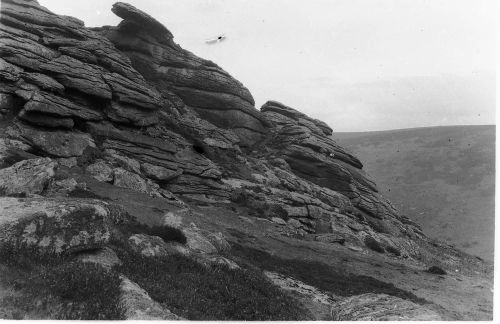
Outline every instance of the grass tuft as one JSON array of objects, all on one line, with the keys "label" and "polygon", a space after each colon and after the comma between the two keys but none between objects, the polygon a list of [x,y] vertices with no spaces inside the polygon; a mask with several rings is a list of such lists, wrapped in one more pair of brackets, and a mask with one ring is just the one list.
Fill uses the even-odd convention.
[{"label": "grass tuft", "polygon": [[24,291],[23,300],[20,304],[20,308],[27,312],[33,311],[39,301],[45,302],[49,299],[58,298],[61,305],[60,311],[56,311],[53,315],[56,319],[69,320],[107,320],[122,319],[122,312],[118,306],[121,280],[115,272],[109,271],[95,264],[72,261],[72,255],[41,254],[34,248],[15,249],[3,246],[0,250],[0,263],[9,267],[16,272],[14,286]]},{"label": "grass tuft", "polygon": [[69,320],[105,320],[122,319],[122,313],[118,306],[120,295],[120,288],[121,280],[116,272],[107,270],[96,264],[92,263],[84,263],[77,261],[73,261],[53,267],[42,267],[40,271],[35,274],[34,279],[43,282],[43,285],[53,294],[63,299],[67,304],[71,305],[69,311],[62,317]]}]

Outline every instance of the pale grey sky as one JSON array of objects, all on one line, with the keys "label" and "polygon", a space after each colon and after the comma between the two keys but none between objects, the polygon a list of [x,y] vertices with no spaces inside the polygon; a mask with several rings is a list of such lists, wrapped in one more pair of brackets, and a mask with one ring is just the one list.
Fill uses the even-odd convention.
[{"label": "pale grey sky", "polygon": [[[327,122],[335,131],[363,131],[439,125],[468,124],[495,124],[496,20],[496,0],[160,0],[129,0],[128,2],[150,14],[165,25],[174,35],[175,41],[185,48],[204,58],[211,59],[246,85],[253,94],[258,108],[267,100],[277,100]],[[113,0],[40,0],[41,4],[56,13],[74,16],[85,21],[87,26],[116,25],[121,20],[110,11]],[[210,46],[204,40],[225,33],[227,40]]]}]

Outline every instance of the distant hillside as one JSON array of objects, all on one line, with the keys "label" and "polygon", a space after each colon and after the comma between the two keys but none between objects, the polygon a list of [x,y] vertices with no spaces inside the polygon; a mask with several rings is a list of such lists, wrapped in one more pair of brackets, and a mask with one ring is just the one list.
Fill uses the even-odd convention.
[{"label": "distant hillside", "polygon": [[342,145],[354,152],[364,163],[364,169],[375,179],[381,192],[388,197],[402,212],[422,225],[427,235],[447,241],[468,252],[489,260],[493,260],[494,240],[495,143],[495,126],[452,126],[450,127],[435,127],[373,132],[351,133],[334,133],[333,137]]}]

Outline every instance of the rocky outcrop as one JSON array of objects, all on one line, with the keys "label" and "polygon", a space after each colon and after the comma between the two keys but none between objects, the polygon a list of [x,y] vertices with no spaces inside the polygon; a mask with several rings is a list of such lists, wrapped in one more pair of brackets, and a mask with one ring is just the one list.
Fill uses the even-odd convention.
[{"label": "rocky outcrop", "polygon": [[209,121],[219,127],[233,130],[238,135],[241,142],[246,145],[255,143],[265,131],[266,122],[254,107],[254,101],[248,89],[211,61],[202,59],[183,49],[173,42],[173,35],[162,25],[150,16],[127,4],[121,3],[116,3],[111,10],[124,20],[116,27],[105,27],[97,29],[100,33],[110,39],[113,44],[130,58],[133,65],[147,80],[157,85],[158,89],[168,97],[174,95],[179,97],[185,105],[196,112],[201,118]]},{"label": "rocky outcrop", "polygon": [[115,119],[121,116],[122,120],[136,125],[140,120],[127,120],[125,112],[117,117],[114,107],[123,105],[128,114],[134,115],[132,111],[148,120],[153,120],[158,109],[164,104],[159,93],[148,85],[140,74],[132,68],[128,59],[116,50],[109,40],[85,28],[82,22],[72,19],[66,19],[50,12],[33,1],[26,2],[13,0],[2,1],[1,20],[2,25],[0,38],[1,46],[0,55],[6,63],[2,64],[10,73],[2,79],[9,82],[6,88],[15,83],[15,93],[25,101],[21,118],[36,125],[45,121],[39,114],[51,115],[53,119],[52,126],[57,125],[66,128],[72,128],[75,122],[100,119],[107,115]]},{"label": "rocky outcrop", "polygon": [[340,192],[351,199],[352,204],[373,217],[380,218],[392,217],[398,213],[389,202],[378,194],[376,184],[362,170],[362,163],[350,153],[341,147],[330,137],[332,131],[323,123],[312,119],[294,109],[274,101],[270,101],[263,105],[261,109],[264,114],[275,126],[275,134],[268,144],[277,150],[277,155],[282,156],[295,174],[318,185]]},{"label": "rocky outcrop", "polygon": [[[5,0],[2,4],[0,78],[5,116],[12,116],[6,131],[8,141],[19,141],[35,154],[66,160],[78,158],[79,166],[96,179],[157,197],[178,197],[207,202],[236,202],[270,218],[283,219],[302,236],[311,233],[335,234],[353,242],[362,241],[367,228],[371,235],[379,221],[385,224],[387,234],[399,236],[412,231],[411,224],[403,224],[393,206],[378,194],[375,183],[363,172],[361,162],[329,137],[332,131],[328,125],[277,102],[269,101],[258,111],[249,90],[212,62],[200,58],[176,45],[171,32],[152,17],[127,4],[117,2],[111,10],[124,20],[116,27],[86,29],[80,21],[56,15],[32,1]],[[253,146],[253,154],[244,153],[239,146]]]},{"label": "rocky outcrop", "polygon": [[[425,237],[418,225],[403,216],[378,192],[376,184],[363,170],[361,161],[331,139],[332,129],[324,123],[278,102],[269,101],[258,111],[249,90],[213,62],[198,57],[175,44],[171,33],[154,18],[130,5],[118,2],[111,10],[123,20],[117,27],[87,28],[77,19],[54,14],[33,0],[2,0],[0,12],[0,197],[0,239],[0,249],[9,248],[35,254],[78,254],[77,259],[84,262],[94,262],[114,272],[124,249],[132,257],[167,258],[177,253],[193,259],[210,271],[218,271],[222,265],[236,272],[242,270],[232,258],[235,246],[226,241],[228,233],[235,242],[281,242],[280,254],[289,248],[316,254],[318,246],[330,264],[342,264],[342,271],[352,271],[361,259],[390,261],[395,269],[409,261],[408,274],[427,262],[455,270],[459,264],[480,262],[465,258],[452,247],[439,245]],[[267,277],[287,292],[299,297],[319,319],[440,319],[437,315],[423,306],[388,295],[370,294],[340,298],[278,273],[266,273]],[[122,277],[122,306],[127,319],[180,319],[127,278]],[[143,234],[144,228],[131,222],[123,207],[143,222],[173,227],[182,232],[187,243],[173,243],[167,238]],[[220,220],[229,227],[223,228],[212,219]],[[249,224],[264,226],[249,231]],[[108,202],[121,199],[121,207]]]},{"label": "rocky outcrop", "polygon": [[[214,163],[203,155],[195,151],[192,144],[179,135],[164,128],[157,128],[158,136],[141,135],[131,131],[121,131],[111,125],[89,124],[89,129],[94,136],[103,138],[102,147],[110,156],[118,154],[136,161],[140,167],[139,173],[161,183],[162,187],[176,194],[197,198],[207,197],[224,200],[228,198],[230,194],[225,186],[220,182],[221,172]],[[155,168],[163,172],[159,173],[151,171]],[[118,173],[123,175],[123,170]]]}]

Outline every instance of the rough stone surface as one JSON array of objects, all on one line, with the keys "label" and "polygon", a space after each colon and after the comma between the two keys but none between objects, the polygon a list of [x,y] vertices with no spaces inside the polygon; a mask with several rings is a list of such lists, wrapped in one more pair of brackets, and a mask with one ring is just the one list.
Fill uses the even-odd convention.
[{"label": "rough stone surface", "polygon": [[122,275],[122,282],[120,287],[121,291],[121,295],[119,305],[124,311],[124,316],[126,320],[184,320],[183,318],[174,314],[152,299],[145,290],[138,285]]},{"label": "rough stone surface", "polygon": [[117,27],[103,27],[96,30],[108,38],[130,58],[133,65],[146,79],[157,84],[160,91],[170,97],[174,95],[182,100],[184,104],[197,113],[202,119],[206,119],[218,127],[231,129],[238,135],[241,142],[245,144],[253,144],[265,131],[265,121],[254,107],[254,101],[248,89],[211,61],[204,60],[185,50],[173,42],[173,36],[163,25],[147,14],[128,4],[118,3],[113,8],[113,12],[125,20]]},{"label": "rough stone surface", "polygon": [[207,237],[203,235],[201,231],[195,227],[184,228],[183,232],[186,236],[187,240],[186,246],[191,250],[205,254],[213,254],[218,252],[217,249]]},{"label": "rough stone surface", "polygon": [[287,225],[287,222],[281,218],[277,217],[272,217],[271,220],[275,223],[281,225]]},{"label": "rough stone surface", "polygon": [[207,238],[217,250],[220,253],[228,252],[231,248],[231,246],[228,242],[225,237],[221,232],[216,232],[218,233],[208,233],[206,236]]},{"label": "rough stone surface", "polygon": [[[46,197],[24,199],[0,198],[0,238],[18,248],[29,246],[44,252],[67,252],[101,248],[109,241],[111,219],[117,217],[110,205],[87,198],[77,199],[62,198],[73,188],[88,186],[105,197],[132,197],[131,201],[122,202],[131,211],[154,223],[165,213],[164,223],[185,231],[189,255],[206,266],[225,264],[230,267],[238,266],[216,253],[228,252],[229,245],[223,234],[210,232],[212,217],[224,221],[226,212],[233,217],[225,235],[253,244],[265,237],[270,245],[292,237],[297,246],[310,245],[340,252],[327,256],[336,260],[344,252],[352,255],[351,269],[362,258],[417,264],[433,261],[421,269],[437,263],[450,273],[466,262],[473,264],[480,261],[465,258],[455,249],[430,241],[416,224],[400,214],[378,191],[374,182],[363,170],[361,161],[330,138],[332,129],[324,123],[278,102],[269,101],[258,111],[249,90],[213,62],[200,58],[175,44],[171,33],[153,17],[130,5],[118,2],[111,10],[124,20],[116,27],[88,28],[78,19],[54,14],[34,0],[2,0],[0,14],[0,193],[32,196],[42,194]],[[388,305],[400,305],[403,314],[411,314],[414,306],[380,296],[351,297],[338,318],[393,317]],[[130,300],[128,318],[164,319],[172,317],[136,286]],[[157,238],[136,237],[138,253],[170,252]],[[60,167],[52,180],[52,169],[19,167],[45,157],[58,162]],[[301,299],[321,316],[316,318],[330,320],[323,304],[314,302],[315,292]],[[384,254],[371,251],[364,243],[369,236],[375,240]],[[236,234],[265,223],[266,232]],[[147,193],[151,206],[142,206],[134,197],[145,197],[137,192]],[[289,288],[296,284],[306,292],[314,288],[291,282]],[[290,239],[281,251],[294,248]],[[223,215],[214,215],[210,208],[219,208]],[[176,212],[166,211],[165,205],[177,207]],[[110,185],[89,179],[90,174]],[[283,225],[276,226],[269,220],[274,218]],[[84,181],[77,184],[65,175]],[[208,214],[193,212],[205,208]],[[204,224],[199,228],[186,222]]]},{"label": "rough stone surface", "polygon": [[264,271],[264,273],[273,283],[294,296],[296,298],[311,311],[316,320],[332,320],[331,314],[332,306],[340,298],[332,296],[298,280],[284,276],[274,272]]},{"label": "rough stone surface", "polygon": [[107,160],[117,165],[126,170],[134,173],[139,174],[141,173],[140,168],[140,163],[136,160],[133,159],[126,156],[121,155],[112,150],[107,150],[106,153],[108,154],[106,157]]},{"label": "rough stone surface", "polygon": [[119,187],[126,188],[136,191],[143,192],[148,192],[148,187],[146,181],[138,175],[121,168],[117,168],[113,170],[114,185]]},{"label": "rough stone surface", "polygon": [[47,188],[47,192],[46,196],[67,196],[68,193],[74,191],[79,185],[75,179],[73,178],[67,178],[65,179],[58,180],[52,181],[50,182]]},{"label": "rough stone surface", "polygon": [[190,253],[188,249],[180,244],[172,242],[167,243],[163,241],[164,240],[157,236],[153,236],[142,234],[136,234],[129,237],[128,242],[132,250],[138,253],[148,257],[164,257],[176,254],[188,255]]},{"label": "rough stone surface", "polygon": [[[17,141],[38,155],[61,159],[80,158],[90,147],[95,149],[98,161],[92,160],[86,171],[101,181],[111,182],[115,185],[183,204],[179,199],[196,200],[202,203],[224,203],[235,202],[250,209],[254,216],[288,220],[281,229],[301,237],[311,234],[328,234],[328,241],[361,245],[366,234],[375,238],[384,246],[402,246],[402,242],[409,237],[423,237],[419,229],[401,218],[395,208],[377,192],[376,185],[363,170],[361,161],[330,138],[332,129],[324,123],[278,102],[269,101],[258,111],[249,90],[214,63],[198,57],[175,44],[171,33],[153,17],[130,5],[118,2],[111,10],[124,20],[117,27],[85,28],[80,20],[54,14],[32,1],[4,0],[1,9],[0,39],[2,43],[0,64],[1,106],[3,116],[13,115],[6,132],[9,141]],[[403,248],[401,252],[411,254]]]},{"label": "rough stone surface", "polygon": [[399,321],[403,320],[428,321],[438,321],[443,319],[437,313],[424,307],[407,300],[396,297],[383,294],[376,294],[370,293],[348,298],[334,305],[332,312],[333,317],[332,320],[339,321]]},{"label": "rough stone surface", "polygon": [[184,172],[181,170],[170,170],[160,166],[156,166],[148,163],[142,163],[141,168],[142,172],[149,178],[162,182],[167,182],[176,178],[182,174]]},{"label": "rough stone surface", "polygon": [[71,168],[75,167],[77,165],[77,161],[76,157],[73,157],[69,158],[60,158],[56,159],[59,165],[64,167]]},{"label": "rough stone surface", "polygon": [[14,196],[34,194],[38,194],[42,192],[48,184],[49,180],[55,175],[56,162],[49,158],[40,158],[36,159],[25,160],[17,163],[8,168],[2,169],[0,171],[0,195]]},{"label": "rough stone surface", "polygon": [[21,123],[15,124],[15,125],[8,131],[13,138],[18,139],[28,144],[34,148],[48,155],[65,158],[81,156],[86,146],[95,147],[95,143],[89,134],[80,132],[76,132],[57,130],[56,131],[32,127]]},{"label": "rough stone surface", "polygon": [[308,117],[294,109],[274,101],[270,101],[262,106],[261,110],[264,114],[275,126],[277,135],[268,145],[275,148],[288,164],[296,175],[319,185],[342,193],[349,198],[354,206],[377,218],[394,217],[397,213],[396,209],[386,199],[379,195],[375,184],[362,169],[362,163],[349,152],[341,147],[328,135],[330,131],[325,131],[324,125]]},{"label": "rough stone surface", "polygon": [[57,199],[39,198],[25,199],[0,197],[0,245],[10,245],[13,249],[28,248],[33,248],[40,253],[63,253],[94,249],[101,247],[108,243],[111,237],[110,228],[113,220],[110,211],[102,202],[76,199]]},{"label": "rough stone surface", "polygon": [[81,262],[85,262],[98,264],[106,269],[110,269],[115,266],[123,264],[122,263],[117,254],[109,247],[105,247],[96,251],[84,252],[79,254],[78,258]]},{"label": "rough stone surface", "polygon": [[105,182],[109,182],[113,180],[113,170],[105,161],[101,160],[89,165],[85,168],[85,171],[98,181]]}]

